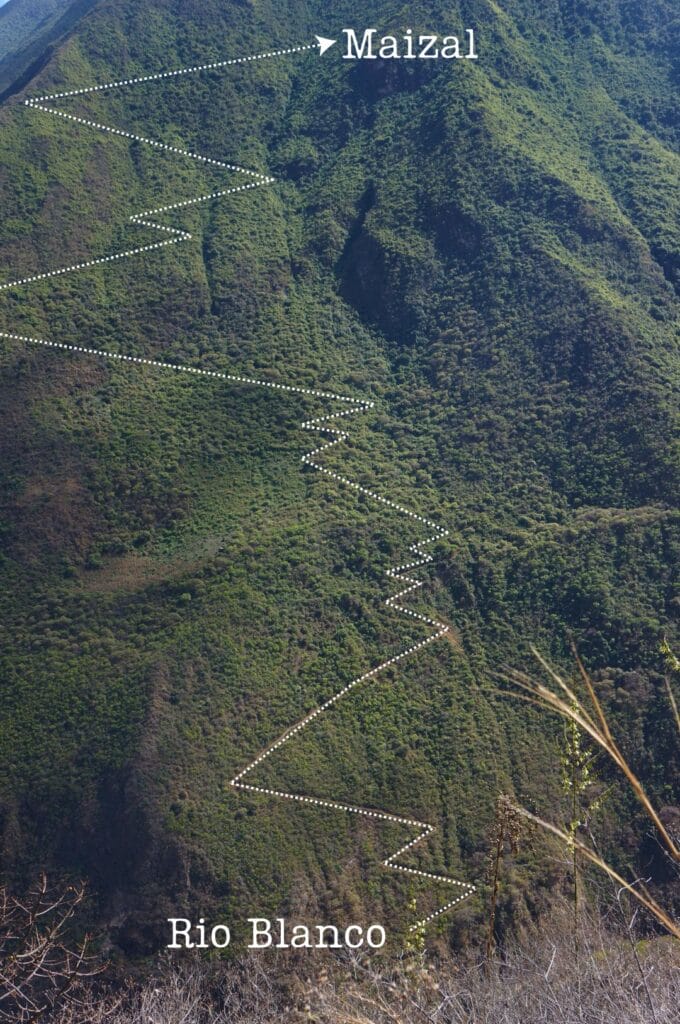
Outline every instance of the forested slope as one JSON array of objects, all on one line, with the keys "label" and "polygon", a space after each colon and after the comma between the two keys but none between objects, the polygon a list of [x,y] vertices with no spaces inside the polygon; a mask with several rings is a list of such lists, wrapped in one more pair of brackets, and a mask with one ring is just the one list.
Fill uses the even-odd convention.
[{"label": "forested slope", "polygon": [[[156,240],[125,222],[132,213],[224,187],[225,175],[25,109],[23,97],[247,54],[335,35],[345,25],[449,32],[474,23],[480,36],[479,62],[348,62],[312,53],[67,101],[75,114],[275,175],[277,185],[188,209],[178,222],[195,236],[193,243],[2,295],[0,317],[17,333],[352,394],[377,402],[326,463],[450,529],[415,607],[451,623],[454,637],[353,695],[261,772],[266,783],[426,818],[441,826],[422,865],[474,881],[482,874],[497,792],[513,790],[534,807],[559,807],[558,728],[525,706],[498,697],[493,673],[502,664],[525,665],[529,640],[564,663],[570,633],[593,671],[639,768],[661,801],[676,804],[677,757],[667,713],[659,643],[677,624],[678,488],[678,19],[670,2],[488,2],[413,4],[267,2],[112,0],[94,5],[36,77],[0,109],[3,281]],[[424,635],[383,608],[387,571],[422,533],[298,465],[311,440],[299,422],[328,411],[315,402],[40,351],[4,342],[0,367],[3,623],[0,795],[4,864],[20,878],[44,865],[91,878],[103,913],[125,950],[145,950],[158,939],[158,922],[182,906],[265,911],[324,904],[341,920],[370,907],[403,924],[411,894],[426,909],[437,895],[381,872],[380,862],[400,832],[233,793],[227,781],[271,739],[354,676]],[[547,900],[554,867],[529,851],[509,897],[518,916]],[[625,863],[640,851],[634,812],[614,793],[604,820],[621,811],[632,825],[612,846]],[[441,928],[474,920],[474,904]]]}]

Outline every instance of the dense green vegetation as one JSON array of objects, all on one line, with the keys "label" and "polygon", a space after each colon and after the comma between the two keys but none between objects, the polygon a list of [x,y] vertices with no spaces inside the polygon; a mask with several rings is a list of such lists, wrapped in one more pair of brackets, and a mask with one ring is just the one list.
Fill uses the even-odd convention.
[{"label": "dense green vegetation", "polygon": [[[83,18],[26,91],[33,94],[259,51],[335,33],[346,23],[446,31],[477,24],[482,58],[477,64],[348,63],[312,54],[69,101],[74,112],[277,175],[278,185],[189,210],[181,217],[194,243],[3,296],[0,317],[17,332],[374,398],[377,411],[353,422],[351,440],[326,458],[331,465],[449,527],[420,604],[454,625],[456,638],[351,697],[265,768],[261,779],[443,823],[423,864],[475,881],[482,873],[497,792],[513,788],[531,806],[556,807],[561,782],[552,770],[560,731],[528,708],[497,697],[492,673],[501,663],[522,664],[531,640],[562,661],[572,632],[621,725],[636,741],[631,754],[661,802],[677,803],[678,764],[668,720],[659,643],[677,624],[678,510],[677,383],[680,126],[677,113],[677,22],[671,2],[492,2],[388,4],[240,3],[221,0],[108,0]],[[319,403],[2,344],[0,409],[3,651],[0,726],[0,815],[5,869],[20,878],[46,862],[93,880],[104,916],[127,951],[148,949],[168,911],[197,906],[269,911],[321,902],[340,920],[369,907],[402,923],[408,894],[426,907],[439,896],[380,871],[380,858],[399,835],[340,817],[244,797],[228,789],[228,779],[284,728],[355,675],[423,634],[383,608],[387,570],[420,535],[403,521],[298,466],[313,437],[299,432],[300,420],[323,413]],[[3,280],[156,239],[124,224],[131,213],[223,186],[225,176],[25,109],[21,92],[0,109]],[[517,915],[544,902],[555,869],[529,850],[510,897]],[[631,822],[622,861],[640,853],[633,810]],[[473,905],[440,928],[475,927]]]}]

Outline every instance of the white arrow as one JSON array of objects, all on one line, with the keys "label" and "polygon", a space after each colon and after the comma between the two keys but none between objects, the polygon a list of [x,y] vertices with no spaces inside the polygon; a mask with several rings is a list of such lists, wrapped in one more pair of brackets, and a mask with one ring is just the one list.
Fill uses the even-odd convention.
[{"label": "white arrow", "polygon": [[320,51],[320,55],[323,56],[337,41],[337,40],[316,36],[319,46]]}]

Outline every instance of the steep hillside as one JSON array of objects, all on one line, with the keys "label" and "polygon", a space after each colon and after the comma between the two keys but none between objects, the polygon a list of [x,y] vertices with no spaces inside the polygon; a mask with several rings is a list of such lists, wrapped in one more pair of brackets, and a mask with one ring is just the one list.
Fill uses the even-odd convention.
[{"label": "steep hillside", "polygon": [[67,4],[67,0],[39,0],[30,4],[23,0],[5,0],[0,7],[0,56],[4,58],[9,52],[17,50],[27,43],[36,32],[41,30],[50,20],[59,15]]},{"label": "steep hillside", "polygon": [[[43,69],[0,109],[3,280],[12,280],[158,240],[151,231],[126,224],[130,214],[233,186],[237,177],[24,108],[22,98],[310,42],[316,32],[333,38],[345,24],[452,31],[474,23],[481,39],[479,62],[351,62],[310,53],[68,99],[61,110],[275,176],[278,184],[187,209],[175,222],[193,234],[193,242],[0,294],[2,324],[15,333],[372,399],[375,412],[352,420],[350,440],[324,456],[325,464],[448,528],[415,609],[452,625],[451,638],[360,689],[261,769],[262,784],[431,820],[441,826],[420,866],[473,881],[482,876],[496,793],[512,789],[535,807],[555,807],[562,798],[556,751],[562,733],[529,708],[498,697],[493,673],[504,663],[525,665],[529,640],[564,662],[570,633],[599,680],[640,769],[662,802],[676,803],[677,756],[666,711],[659,643],[677,627],[678,484],[677,432],[679,237],[677,58],[679,23],[671,2],[530,0],[394,5],[273,0],[259,5],[220,0],[106,0],[76,24]],[[383,872],[379,862],[405,839],[400,829],[232,792],[227,782],[284,729],[359,674],[426,635],[383,607],[389,570],[423,532],[298,464],[315,439],[299,430],[300,421],[329,413],[325,403],[47,351],[3,340],[0,368],[3,690],[0,718],[0,808],[6,869],[21,877],[44,863],[91,878],[116,939],[129,953],[149,949],[170,910],[327,906],[340,920],[370,908],[403,925],[411,895],[426,912],[442,894]],[[509,897],[517,914],[540,907],[555,877],[534,850]],[[632,826],[615,852],[625,863],[640,853],[634,811],[624,807]],[[441,929],[474,921],[474,903]]]},{"label": "steep hillside", "polygon": [[48,63],[54,52],[55,46],[94,4],[95,0],[8,0],[0,9],[0,99],[19,89],[33,78]]}]

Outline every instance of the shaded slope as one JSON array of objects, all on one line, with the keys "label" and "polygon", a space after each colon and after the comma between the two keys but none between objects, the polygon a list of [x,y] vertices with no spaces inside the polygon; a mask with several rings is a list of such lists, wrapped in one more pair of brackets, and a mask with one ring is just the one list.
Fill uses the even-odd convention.
[{"label": "shaded slope", "polygon": [[54,54],[55,47],[95,4],[97,0],[10,0],[0,11],[0,100],[18,92],[45,67]]}]

